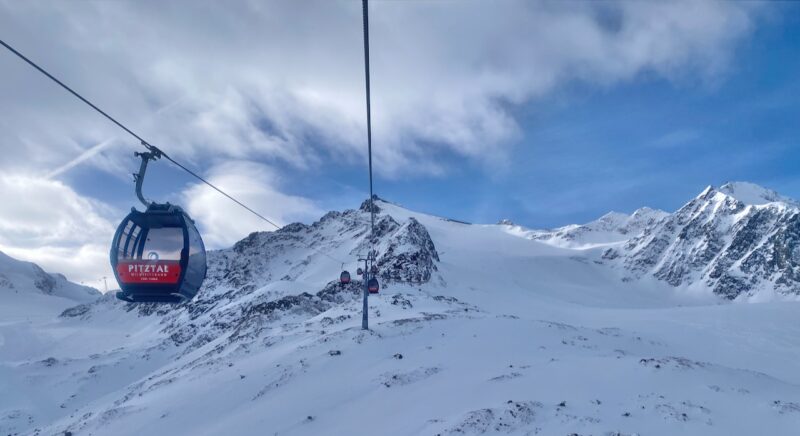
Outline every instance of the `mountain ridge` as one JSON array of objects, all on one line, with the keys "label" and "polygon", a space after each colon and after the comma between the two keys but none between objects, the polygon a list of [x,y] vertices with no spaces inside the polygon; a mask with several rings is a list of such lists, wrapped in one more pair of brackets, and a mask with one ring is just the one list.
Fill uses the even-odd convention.
[{"label": "mountain ridge", "polygon": [[[649,274],[675,287],[706,288],[726,299],[762,299],[770,295],[797,297],[800,292],[800,246],[798,236],[800,228],[800,210],[792,200],[753,184],[726,184],[724,189],[709,187],[679,209],[626,242],[623,248],[609,248],[603,255],[604,259],[621,263],[627,277],[638,278]],[[741,186],[748,190],[740,195],[746,202],[732,194],[737,191],[742,191]]]},{"label": "mountain ridge", "polygon": [[66,279],[65,275],[58,273],[48,273],[37,264],[16,259],[0,251],[0,291],[4,290],[8,292],[38,293],[42,295],[56,296],[71,300],[77,303],[86,302],[98,297],[101,293],[93,288],[73,283]]}]

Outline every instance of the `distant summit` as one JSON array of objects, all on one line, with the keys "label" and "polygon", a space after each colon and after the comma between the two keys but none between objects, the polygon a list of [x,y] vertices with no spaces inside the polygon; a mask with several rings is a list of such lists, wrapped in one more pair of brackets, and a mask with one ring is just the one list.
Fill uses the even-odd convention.
[{"label": "distant summit", "polygon": [[604,254],[604,260],[616,262],[621,261],[630,279],[651,276],[677,287],[709,288],[716,294],[728,299],[765,294],[800,295],[800,277],[797,272],[800,268],[800,209],[797,202],[756,184],[745,182],[731,182],[716,188],[709,186],[677,211],[645,228],[619,248],[610,248]]},{"label": "distant summit", "polygon": [[0,295],[1,299],[0,303],[6,305],[7,309],[23,302],[44,301],[50,301],[54,304],[66,307],[73,304],[92,302],[103,294],[93,288],[80,285],[70,282],[61,274],[48,273],[36,264],[15,259],[0,251]]},{"label": "distant summit", "polygon": [[775,191],[768,189],[756,184],[748,182],[728,182],[720,187],[719,191],[749,205],[758,205],[776,202],[781,202],[797,206],[798,202],[795,200],[781,195]]}]

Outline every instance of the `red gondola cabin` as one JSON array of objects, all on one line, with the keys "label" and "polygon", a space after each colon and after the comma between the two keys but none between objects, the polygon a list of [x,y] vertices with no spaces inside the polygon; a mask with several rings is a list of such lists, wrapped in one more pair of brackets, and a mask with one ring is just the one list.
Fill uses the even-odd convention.
[{"label": "red gondola cabin", "polygon": [[341,272],[340,277],[340,284],[344,285],[345,284],[349,284],[351,281],[351,277],[349,272],[345,270]]},{"label": "red gondola cabin", "polygon": [[380,288],[378,280],[375,278],[371,278],[368,282],[368,290],[370,294],[376,294],[379,292],[379,288]]}]

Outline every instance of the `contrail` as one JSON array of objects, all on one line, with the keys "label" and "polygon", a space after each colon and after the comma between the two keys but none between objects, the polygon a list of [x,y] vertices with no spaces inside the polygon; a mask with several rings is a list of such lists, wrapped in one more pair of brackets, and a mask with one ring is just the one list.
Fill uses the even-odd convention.
[{"label": "contrail", "polygon": [[[99,143],[83,152],[78,156],[69,162],[52,171],[45,176],[46,179],[50,179],[64,173],[94,156],[112,143],[117,138],[112,138]],[[144,121],[145,123],[149,123],[156,116],[170,109],[185,100],[183,96],[170,103],[161,107],[151,114],[147,115]]]},{"label": "contrail", "polygon": [[116,138],[110,138],[91,147],[72,160],[52,171],[45,176],[46,179],[50,179],[57,176],[78,165],[92,157],[113,143]]}]

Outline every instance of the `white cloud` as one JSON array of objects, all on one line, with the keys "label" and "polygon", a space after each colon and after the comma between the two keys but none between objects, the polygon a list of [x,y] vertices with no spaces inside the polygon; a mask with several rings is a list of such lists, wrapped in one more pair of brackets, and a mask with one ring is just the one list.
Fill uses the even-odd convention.
[{"label": "white cloud", "polygon": [[[279,159],[301,169],[322,163],[320,148],[348,160],[364,159],[364,102],[360,4],[356,2],[196,2],[188,14],[185,5],[150,2],[89,2],[49,4],[10,1],[1,4],[0,25],[16,45],[175,156],[201,161],[212,153],[235,159]],[[510,107],[535,100],[575,80],[603,86],[649,74],[677,80],[694,77],[711,80],[724,69],[736,42],[753,27],[753,5],[741,2],[700,1],[674,2],[462,2],[376,2],[371,7],[373,98],[376,160],[385,173],[441,172],[447,169],[429,159],[440,150],[480,161],[502,156],[522,133]],[[58,167],[89,147],[121,132],[5,53],[0,63],[14,89],[3,88],[4,142],[16,154],[32,155],[30,164]]]},{"label": "white cloud", "polygon": [[[224,187],[227,193],[248,205],[263,216],[280,226],[292,221],[300,221],[318,218],[323,213],[312,202],[304,198],[280,193],[280,180],[269,167],[251,162],[239,161],[229,161],[213,167],[208,178],[211,183]],[[186,210],[198,224],[207,248],[226,248],[255,230],[275,230],[275,228],[204,184],[195,184],[184,192]]]},{"label": "white cloud", "polygon": [[0,249],[13,257],[37,263],[49,272],[58,272],[64,274],[72,281],[81,282],[103,289],[102,276],[113,278],[109,263],[109,248],[115,227],[107,217],[111,215],[110,209],[101,203],[80,196],[69,187],[58,181],[7,174],[0,176],[0,228]]}]

